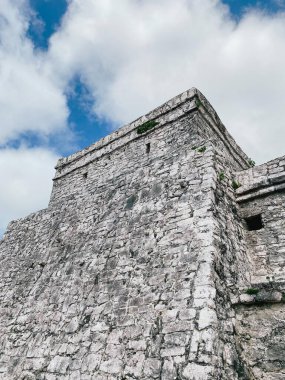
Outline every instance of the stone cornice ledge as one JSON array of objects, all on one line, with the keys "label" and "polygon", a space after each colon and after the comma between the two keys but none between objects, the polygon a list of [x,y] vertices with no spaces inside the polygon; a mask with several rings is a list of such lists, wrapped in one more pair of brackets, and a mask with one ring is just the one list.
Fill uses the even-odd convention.
[{"label": "stone cornice ledge", "polygon": [[245,202],[257,198],[266,196],[272,193],[277,192],[285,191],[285,160],[283,156],[274,160],[268,162],[262,165],[255,167],[245,171],[237,173],[236,177],[241,186],[236,190],[237,198],[238,203]]},{"label": "stone cornice ledge", "polygon": [[[274,178],[275,185],[272,185],[272,181],[267,183],[269,184],[260,184],[260,186],[247,191],[246,193],[242,193],[237,195],[237,202],[241,203],[244,202],[257,198],[266,196],[272,193],[283,191],[285,190],[285,179],[280,177],[281,178]],[[280,182],[282,183],[278,183],[278,179]],[[270,177],[269,180],[270,181]]]}]

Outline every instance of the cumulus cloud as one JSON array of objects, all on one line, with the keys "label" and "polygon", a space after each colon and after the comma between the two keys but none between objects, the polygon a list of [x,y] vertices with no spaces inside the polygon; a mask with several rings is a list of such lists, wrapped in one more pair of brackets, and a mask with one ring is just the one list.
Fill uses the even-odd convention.
[{"label": "cumulus cloud", "polygon": [[0,144],[3,144],[10,139],[18,137],[21,133],[30,132],[45,135],[63,129],[66,125],[66,121],[68,114],[65,97],[61,87],[60,88],[56,82],[54,77],[49,76],[46,67],[45,54],[36,51],[32,43],[27,37],[27,31],[31,14],[27,2],[23,0],[1,0],[0,15],[0,118],[1,122],[0,135]]},{"label": "cumulus cloud", "polygon": [[7,225],[11,220],[26,216],[30,213],[47,207],[52,185],[52,178],[54,174],[54,167],[58,158],[56,154],[43,148],[39,148],[29,149],[25,147],[17,149],[4,149],[0,150],[0,171],[1,175],[0,204],[0,235],[5,230]]},{"label": "cumulus cloud", "polygon": [[248,10],[238,22],[233,20],[227,7],[219,0],[110,0],[69,0],[69,5],[60,28],[51,38],[48,52],[38,52],[26,35],[31,16],[26,0],[2,0],[0,14],[0,117],[1,121],[0,144],[27,131],[47,135],[66,126],[68,113],[66,95],[74,78],[79,77],[89,90],[94,100],[93,112],[117,123],[128,122],[191,86],[197,86],[211,101],[230,131],[247,152],[260,162],[284,153],[282,143],[284,137],[283,112],[285,81],[283,70],[285,62],[285,13],[268,14],[254,9]]},{"label": "cumulus cloud", "polygon": [[71,0],[60,30],[52,36],[50,43],[49,59],[57,69],[56,74],[63,86],[75,74],[80,76],[94,97],[94,112],[116,121],[127,122],[151,109],[176,94],[193,86],[198,87],[211,101],[230,131],[247,152],[259,161],[264,161],[284,153],[282,142],[285,136],[283,108],[285,89],[285,77],[282,72],[285,65],[285,17],[283,13],[271,15],[252,9],[245,13],[239,23],[233,20],[227,7],[217,0],[83,0]]}]

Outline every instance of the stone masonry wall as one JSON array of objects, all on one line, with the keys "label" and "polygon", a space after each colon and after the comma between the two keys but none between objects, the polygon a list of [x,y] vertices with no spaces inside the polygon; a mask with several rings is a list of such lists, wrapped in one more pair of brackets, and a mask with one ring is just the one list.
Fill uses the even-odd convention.
[{"label": "stone masonry wall", "polygon": [[238,180],[242,186],[237,190],[238,194],[238,201],[240,204],[241,215],[245,218],[254,215],[261,214],[264,228],[257,231],[248,231],[246,234],[247,243],[253,264],[252,283],[266,282],[269,279],[280,282],[284,282],[285,250],[285,210],[284,206],[285,202],[285,157],[281,157],[259,166],[253,168],[238,174]]},{"label": "stone masonry wall", "polygon": [[285,341],[284,337],[285,325],[285,273],[284,269],[285,263],[285,156],[237,174],[241,186],[237,191],[238,195],[237,199],[240,205],[239,212],[243,219],[256,215],[261,215],[263,227],[258,230],[246,231],[245,237],[249,259],[251,263],[249,272],[250,278],[250,285],[248,289],[241,289],[240,301],[237,305],[237,323],[236,327],[243,351],[243,355],[248,367],[251,371],[252,379],[280,380],[285,378]]},{"label": "stone masonry wall", "polygon": [[[270,305],[257,306],[257,295],[248,295],[245,290],[252,286],[257,263],[253,255],[253,246],[243,218],[253,205],[247,197],[253,193],[250,176],[260,178],[259,169],[249,169],[248,159],[226,130],[212,107],[199,91],[192,89],[178,96],[146,115],[82,151],[58,161],[51,199],[48,208],[23,219],[11,223],[0,245],[0,380],[125,380],[129,379],[152,380],[234,380],[259,379],[258,374],[271,373],[273,366],[271,358],[258,373],[254,367],[260,362],[246,337],[251,336],[265,356],[267,348],[262,339],[251,334],[255,317],[272,333],[269,322],[274,318],[274,329],[282,325],[282,302],[274,307],[280,311],[277,321]],[[147,120],[156,120],[159,124],[140,136],[136,128]],[[274,216],[279,219],[283,203],[274,199]],[[272,260],[272,270],[277,273],[278,263],[282,261],[282,246],[277,259]],[[271,253],[274,242],[270,232],[265,238]],[[238,178],[242,186],[236,191],[232,183]],[[271,338],[281,343],[281,334],[274,333]],[[277,296],[266,291],[267,300]],[[262,282],[260,291],[262,296],[266,287]],[[279,293],[282,286],[280,274]]]}]

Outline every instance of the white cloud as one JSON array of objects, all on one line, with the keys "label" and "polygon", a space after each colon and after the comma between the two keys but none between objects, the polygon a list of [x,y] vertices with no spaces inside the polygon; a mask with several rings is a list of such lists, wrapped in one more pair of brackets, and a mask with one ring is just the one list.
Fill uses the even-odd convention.
[{"label": "white cloud", "polygon": [[11,220],[26,216],[30,213],[47,207],[52,187],[52,178],[54,174],[54,167],[58,158],[56,154],[43,148],[28,149],[23,147],[19,149],[6,149],[0,150],[0,169],[1,177],[0,200],[0,236],[5,229],[7,225]]},{"label": "white cloud", "polygon": [[94,112],[119,123],[130,121],[180,92],[193,86],[198,87],[211,101],[229,130],[248,153],[260,162],[284,154],[282,140],[285,136],[283,121],[283,109],[285,89],[285,77],[282,72],[285,65],[285,13],[269,15],[253,10],[248,11],[238,23],[231,18],[227,7],[217,0],[71,0],[60,29],[51,37],[49,52],[37,52],[26,35],[30,14],[25,0],[2,0],[0,11],[0,144],[29,130],[45,136],[66,126],[68,113],[65,94],[68,90],[68,84],[78,74],[94,96]]},{"label": "white cloud", "polygon": [[[285,78],[283,71],[285,66],[285,13],[267,14],[249,9],[238,23],[231,18],[227,7],[217,0],[69,0],[68,10],[58,31],[53,35],[47,52],[37,51],[26,35],[32,16],[26,0],[0,0],[0,145],[29,131],[45,136],[60,130],[66,130],[68,113],[66,95],[70,83],[75,76],[79,76],[94,97],[94,112],[118,123],[128,122],[150,110],[179,93],[193,86],[198,87],[210,100],[229,130],[247,153],[259,162],[284,154],[285,129],[284,124]],[[0,150],[0,173],[4,181],[0,193],[0,230],[11,219],[20,217],[47,205],[56,155],[45,148],[32,149],[22,148]]]},{"label": "white cloud", "polygon": [[0,13],[0,118],[1,122],[0,135],[0,145],[12,138],[17,138],[19,134],[29,131],[40,134],[47,135],[52,132],[62,129],[66,126],[66,120],[68,113],[65,97],[61,89],[51,76],[47,75],[45,55],[35,50],[33,45],[26,35],[29,24],[30,11],[25,0],[16,0],[12,2],[9,0],[1,0]]},{"label": "white cloud", "polygon": [[248,153],[259,161],[264,161],[285,153],[282,143],[285,137],[284,114],[285,77],[283,73],[285,65],[285,14],[269,15],[252,10],[245,14],[239,23],[234,22],[225,6],[217,0],[72,0],[60,30],[52,36],[49,58],[58,76],[58,81],[64,86],[75,73],[80,75],[96,99],[95,112],[121,122],[130,121],[180,92],[193,86],[198,87],[211,101],[229,130]]}]

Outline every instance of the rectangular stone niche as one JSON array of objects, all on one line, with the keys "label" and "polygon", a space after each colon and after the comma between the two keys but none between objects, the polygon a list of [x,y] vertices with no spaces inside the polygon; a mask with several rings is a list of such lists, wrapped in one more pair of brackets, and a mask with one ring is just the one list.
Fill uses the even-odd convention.
[{"label": "rectangular stone niche", "polygon": [[260,214],[246,218],[245,219],[248,231],[260,230],[260,229],[264,228],[264,224],[263,223],[261,214]]}]

